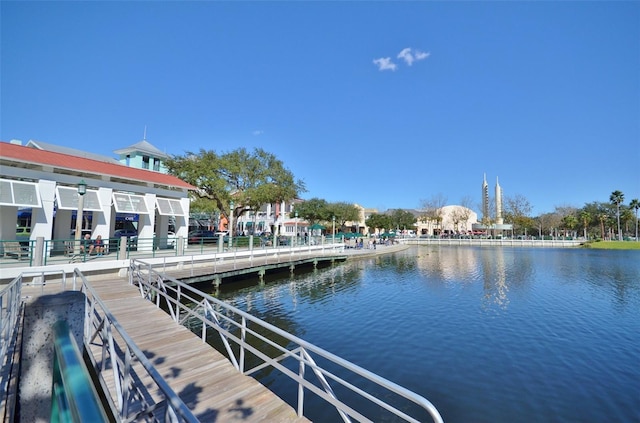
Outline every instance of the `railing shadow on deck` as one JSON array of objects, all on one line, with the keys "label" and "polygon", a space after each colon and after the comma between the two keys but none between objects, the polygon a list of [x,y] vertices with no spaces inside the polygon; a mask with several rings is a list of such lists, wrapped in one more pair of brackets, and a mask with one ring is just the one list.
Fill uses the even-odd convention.
[{"label": "railing shadow on deck", "polygon": [[[111,313],[81,272],[76,270],[73,276],[82,278],[82,292],[86,295],[84,343],[101,385],[103,391],[112,393],[106,397],[118,421],[133,421],[144,416],[149,416],[154,414],[164,416],[162,421],[175,422],[195,422],[199,421],[159,373],[151,362],[129,336]],[[138,382],[144,376],[151,378],[153,387]],[[98,357],[92,353],[92,344],[101,347],[101,353]],[[107,382],[107,378],[112,379],[114,386],[112,390]],[[106,372],[113,373],[107,377]]]},{"label": "railing shadow on deck", "polygon": [[381,418],[380,412],[410,422],[421,422],[428,416],[435,422],[443,421],[435,406],[423,397],[335,355],[175,279],[154,270],[153,264],[133,259],[129,273],[130,283],[137,286],[142,297],[168,312],[175,322],[191,328],[197,323],[202,341],[206,343],[210,334],[218,335],[228,358],[236,369],[246,375],[251,375],[268,368],[275,369],[290,379],[297,387],[297,399],[294,405],[299,416],[303,416],[306,392],[311,392],[334,408],[342,421],[370,421]]},{"label": "railing shadow on deck", "polygon": [[[19,328],[19,315],[24,306],[21,295],[23,283],[34,287],[55,284],[59,284],[60,291],[80,289],[85,295],[85,311],[83,343],[92,365],[92,369],[109,404],[114,418],[119,422],[131,422],[143,417],[145,421],[184,422],[200,422],[159,373],[151,362],[132,340],[98,296],[80,270],[76,269],[70,274],[60,271],[23,273],[0,291],[2,310],[0,317],[0,358],[3,364],[0,380],[0,386],[5,393],[13,375],[9,370],[15,364],[12,355],[13,340]],[[11,404],[7,403],[8,398],[2,398],[5,415],[12,415]],[[138,382],[141,378],[145,378],[146,385]],[[93,350],[94,345],[100,352],[96,355]],[[113,390],[107,381],[112,380]]]}]

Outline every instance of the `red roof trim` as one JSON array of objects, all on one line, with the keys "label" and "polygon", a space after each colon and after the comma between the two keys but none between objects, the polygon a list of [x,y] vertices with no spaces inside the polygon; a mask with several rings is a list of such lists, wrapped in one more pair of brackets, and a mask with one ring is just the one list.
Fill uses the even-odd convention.
[{"label": "red roof trim", "polygon": [[189,184],[174,176],[152,171],[130,167],[123,165],[109,163],[86,158],[17,145],[4,142],[0,142],[0,158],[12,160],[27,163],[52,166],[71,170],[110,176],[186,189],[194,190],[197,188]]}]

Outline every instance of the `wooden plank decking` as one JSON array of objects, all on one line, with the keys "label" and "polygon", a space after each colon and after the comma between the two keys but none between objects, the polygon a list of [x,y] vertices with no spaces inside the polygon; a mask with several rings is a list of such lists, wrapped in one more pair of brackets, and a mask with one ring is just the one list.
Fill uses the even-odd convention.
[{"label": "wooden plank decking", "polygon": [[[111,280],[91,282],[99,296],[125,330],[169,384],[201,422],[307,422],[307,419],[297,417],[294,409],[254,379],[238,372],[224,356],[187,329],[174,322],[169,315],[141,297],[136,287],[130,286],[124,278]],[[138,382],[149,388],[149,381],[143,379]],[[113,386],[113,381],[106,381],[109,386]],[[149,396],[154,397],[155,392],[149,392]]]}]

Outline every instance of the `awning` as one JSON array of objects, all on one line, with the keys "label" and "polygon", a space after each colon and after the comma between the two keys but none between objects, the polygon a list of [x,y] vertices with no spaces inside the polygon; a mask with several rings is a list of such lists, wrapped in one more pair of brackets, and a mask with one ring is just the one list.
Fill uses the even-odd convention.
[{"label": "awning", "polygon": [[160,215],[179,216],[185,216],[185,213],[182,207],[180,200],[174,199],[156,198],[156,206],[157,210]]},{"label": "awning", "polygon": [[[78,188],[74,187],[56,186],[56,194],[57,208],[63,210],[77,210],[78,208],[79,199]],[[83,211],[102,211],[102,209],[97,190],[91,190],[87,189],[83,197]]]},{"label": "awning", "polygon": [[117,213],[129,213],[146,214],[150,214],[148,209],[144,200],[144,196],[140,195],[119,193],[113,193],[112,197],[113,199],[113,204]]},{"label": "awning", "polygon": [[0,179],[0,205],[5,205],[23,207],[30,207],[41,208],[41,201],[37,183],[2,179]]}]

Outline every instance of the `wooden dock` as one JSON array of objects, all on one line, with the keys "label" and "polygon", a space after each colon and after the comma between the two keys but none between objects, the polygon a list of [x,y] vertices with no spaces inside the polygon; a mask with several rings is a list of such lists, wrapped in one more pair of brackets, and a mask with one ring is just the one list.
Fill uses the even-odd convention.
[{"label": "wooden dock", "polygon": [[322,256],[312,253],[299,253],[291,257],[287,254],[254,258],[246,258],[235,260],[211,260],[207,262],[200,262],[192,266],[186,265],[180,268],[155,269],[162,273],[188,284],[211,281],[219,285],[226,279],[237,277],[250,277],[252,274],[260,278],[271,272],[287,270],[293,273],[296,268],[311,267],[316,267],[323,264],[330,264],[347,260],[347,256],[343,254],[333,254]]},{"label": "wooden dock", "polygon": [[[125,330],[188,407],[201,422],[308,422],[306,418],[297,416],[293,408],[253,378],[243,375],[234,368],[227,358],[190,331],[172,320],[169,315],[141,297],[136,287],[129,285],[126,278],[91,282],[98,295]],[[100,357],[100,346],[92,346],[95,356]],[[151,384],[143,379],[137,382],[143,384],[148,388]],[[106,382],[113,389],[113,381]]]}]

